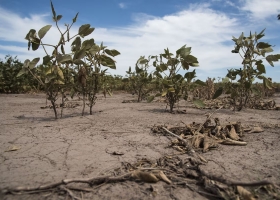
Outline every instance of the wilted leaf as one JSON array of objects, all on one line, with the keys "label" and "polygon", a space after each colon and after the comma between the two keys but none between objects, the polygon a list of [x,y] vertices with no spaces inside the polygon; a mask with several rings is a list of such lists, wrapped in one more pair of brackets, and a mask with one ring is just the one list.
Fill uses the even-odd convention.
[{"label": "wilted leaf", "polygon": [[167,183],[169,184],[173,183],[169,180],[171,179],[168,179],[166,175],[165,175],[163,171],[159,171],[159,172],[155,174],[158,179],[162,180]]},{"label": "wilted leaf", "polygon": [[198,99],[196,100],[194,100],[193,103],[196,107],[201,108],[205,107],[205,105],[203,101]]},{"label": "wilted leaf", "polygon": [[42,39],[52,26],[53,25],[47,25],[43,27],[39,30],[38,35],[40,39]]},{"label": "wilted leaf", "polygon": [[9,148],[4,152],[16,151],[20,149],[20,148],[16,146],[13,146]]},{"label": "wilted leaf", "polygon": [[155,97],[156,96],[149,96],[147,99],[148,104],[149,103],[153,101]]}]

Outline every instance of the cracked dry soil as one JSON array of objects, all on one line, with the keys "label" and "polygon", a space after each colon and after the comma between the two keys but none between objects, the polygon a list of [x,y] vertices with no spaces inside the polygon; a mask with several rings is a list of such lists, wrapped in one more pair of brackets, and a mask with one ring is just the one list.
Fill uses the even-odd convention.
[{"label": "cracked dry soil", "polygon": [[[176,149],[168,148],[170,137],[155,135],[151,133],[151,126],[166,124],[179,125],[181,121],[188,123],[196,122],[201,123],[205,121],[205,114],[213,111],[191,108],[190,104],[186,109],[188,114],[171,114],[165,111],[165,103],[154,102],[150,103],[122,103],[123,100],[134,99],[130,94],[119,93],[105,99],[100,95],[94,108],[94,114],[81,117],[81,109],[82,101],[77,101],[81,106],[74,108],[65,108],[63,119],[53,120],[53,109],[41,109],[45,104],[45,95],[41,94],[0,94],[0,188],[22,186],[34,186],[57,181],[67,178],[86,178],[104,175],[110,170],[121,166],[122,162],[134,163],[139,159],[145,158],[154,160],[166,155],[177,153]],[[232,180],[249,182],[251,181],[270,180],[279,185],[280,175],[280,118],[279,111],[273,110],[257,110],[247,109],[240,112],[233,112],[224,108],[213,114],[222,121],[241,121],[243,125],[254,125],[259,123],[263,125],[265,131],[261,133],[255,133],[245,134],[243,139],[248,142],[248,146],[228,146],[220,145],[218,149],[202,154],[209,162],[202,168],[216,175],[220,174]],[[83,194],[83,199],[196,199],[200,200],[209,198],[187,188],[168,185],[163,181],[152,185],[159,190],[154,198],[150,189],[152,184],[130,181],[105,184],[92,192]],[[55,193],[38,193],[40,194],[8,195],[0,197],[4,199],[64,199],[65,196]],[[124,155],[115,155],[111,152],[120,152]],[[278,104],[280,103],[280,97],[275,97]],[[7,151],[13,147],[18,149],[14,151]]]}]

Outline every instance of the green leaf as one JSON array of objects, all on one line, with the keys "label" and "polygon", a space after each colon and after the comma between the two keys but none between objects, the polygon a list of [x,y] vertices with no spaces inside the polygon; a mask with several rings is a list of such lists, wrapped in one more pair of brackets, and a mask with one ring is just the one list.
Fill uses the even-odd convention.
[{"label": "green leaf", "polygon": [[56,18],[56,22],[58,22],[62,17],[62,15],[58,15]]},{"label": "green leaf", "polygon": [[81,65],[81,64],[85,65],[85,64],[82,60],[78,59],[76,59],[72,62],[77,65]]},{"label": "green leaf", "polygon": [[258,48],[263,49],[271,47],[271,45],[267,43],[263,42],[259,42],[257,45]]},{"label": "green leaf", "polygon": [[58,63],[62,63],[68,61],[72,61],[72,56],[68,54],[62,55],[63,54],[58,54],[56,58]]},{"label": "green leaf", "polygon": [[251,87],[251,83],[249,81],[245,81],[245,89],[250,89]]},{"label": "green leaf", "polygon": [[264,34],[265,29],[264,29],[255,37],[258,39],[262,38],[264,36],[263,32]]},{"label": "green leaf", "polygon": [[19,72],[16,77],[19,77],[27,72],[26,68],[22,68]]},{"label": "green leaf", "polygon": [[242,43],[242,41],[244,37],[244,33],[242,31],[242,33],[239,37],[237,41],[236,40],[237,45],[242,46],[243,46]]},{"label": "green leaf", "polygon": [[159,97],[163,95],[161,93],[157,93],[155,96],[155,97]]},{"label": "green leaf", "polygon": [[51,57],[48,55],[47,55],[43,57],[43,65],[47,65],[51,60]]},{"label": "green leaf", "polygon": [[[61,80],[64,80],[64,76],[63,72],[59,66],[57,66],[57,73]],[[63,82],[63,84],[64,84],[64,83]]]},{"label": "green leaf", "polygon": [[109,55],[114,57],[115,56],[119,55],[120,54],[117,50],[113,49],[114,50],[105,49],[105,52]]},{"label": "green leaf", "polygon": [[272,82],[265,77],[263,80],[263,84],[265,88],[269,89],[273,89]]},{"label": "green leaf", "polygon": [[81,34],[80,33],[81,37],[84,37],[89,35],[96,29],[92,27],[93,28],[90,28],[85,31]]},{"label": "green leaf", "polygon": [[258,71],[261,73],[266,73],[265,66],[262,64],[258,64],[257,67]]},{"label": "green leaf", "polygon": [[198,79],[199,80],[197,80],[193,83],[200,85],[200,86],[204,86],[208,85],[204,82]]},{"label": "green leaf", "polygon": [[191,55],[186,55],[188,56],[184,57],[184,60],[188,62],[189,63],[198,63],[198,62],[197,58]]},{"label": "green leaf", "polygon": [[77,59],[81,59],[85,57],[86,51],[86,49],[82,48],[84,49],[81,49],[75,52],[73,60]]},{"label": "green leaf", "polygon": [[79,13],[79,11],[73,19],[73,23],[75,23],[77,19]]},{"label": "green leaf", "polygon": [[162,97],[165,96],[166,96],[167,92],[167,90],[164,90],[161,95]]},{"label": "green leaf", "polygon": [[198,67],[199,65],[199,63],[190,63],[190,66],[194,67]]},{"label": "green leaf", "polygon": [[54,20],[56,17],[56,13],[54,7],[52,3],[52,0],[51,3],[51,7],[53,15]]},{"label": "green leaf", "polygon": [[98,45],[93,45],[89,51],[92,55],[95,55],[98,51],[99,53],[100,49]]},{"label": "green leaf", "polygon": [[266,58],[266,59],[273,68],[274,66],[273,62],[277,62],[279,60],[278,55],[280,54],[275,54],[277,55],[268,55]]},{"label": "green leaf", "polygon": [[64,45],[62,43],[61,46],[61,50],[62,54],[66,55],[65,54]]},{"label": "green leaf", "polygon": [[212,99],[216,99],[217,98],[221,95],[222,95],[223,91],[223,89],[221,86],[215,93],[212,98]]},{"label": "green leaf", "polygon": [[28,59],[26,59],[23,64],[23,68],[28,68],[30,63],[30,60]]},{"label": "green leaf", "polygon": [[196,107],[201,108],[205,107],[205,103],[201,100],[197,99],[199,100],[194,100],[193,103]]},{"label": "green leaf", "polygon": [[168,92],[174,93],[175,91],[176,90],[172,87],[173,88],[168,88]]},{"label": "green leaf", "polygon": [[52,80],[56,78],[56,75],[52,73],[50,73],[46,75],[45,82],[46,84],[50,82]]},{"label": "green leaf", "polygon": [[105,55],[101,55],[100,57],[101,61],[101,64],[104,66],[106,66],[112,69],[116,69],[115,62],[113,59]]},{"label": "green leaf", "polygon": [[85,24],[81,26],[80,27],[78,33],[82,38],[83,36],[82,35],[90,28],[90,24]]},{"label": "green leaf", "polygon": [[81,39],[78,35],[78,38],[77,36],[73,42],[72,42],[71,46],[75,46],[75,50],[74,51],[80,50],[81,46]]},{"label": "green leaf", "polygon": [[95,46],[94,39],[88,39],[90,40],[85,40],[82,44],[82,48],[86,48],[84,49],[89,50],[94,44]]},{"label": "green leaf", "polygon": [[53,25],[47,25],[43,27],[39,30],[38,35],[41,40],[50,29],[52,26]]},{"label": "green leaf", "polygon": [[39,48],[40,44],[40,40],[37,38],[33,40],[35,41],[33,42],[31,42],[32,48],[33,51],[37,50]]},{"label": "green leaf", "polygon": [[168,69],[168,66],[165,64],[161,63],[160,66],[156,67],[156,70],[160,72],[162,72]]},{"label": "green leaf", "polygon": [[147,99],[148,104],[149,103],[153,101],[155,97],[156,96],[149,96]]},{"label": "green leaf", "polygon": [[27,34],[25,38],[26,40],[30,41],[34,38],[36,38],[36,30],[34,29],[30,29],[30,30]]},{"label": "green leaf", "polygon": [[269,53],[273,52],[273,49],[271,47],[266,48],[262,49],[262,51],[266,51],[264,52]]},{"label": "green leaf", "polygon": [[35,67],[38,62],[39,62],[40,58],[38,57],[39,58],[34,58],[29,64],[29,68],[32,69]]},{"label": "green leaf", "polygon": [[196,73],[194,69],[192,72],[187,72],[184,77],[186,78],[188,83],[190,83],[192,79],[196,77],[195,75]]},{"label": "green leaf", "polygon": [[57,84],[61,85],[66,84],[61,80],[57,80],[53,83],[56,84]]}]

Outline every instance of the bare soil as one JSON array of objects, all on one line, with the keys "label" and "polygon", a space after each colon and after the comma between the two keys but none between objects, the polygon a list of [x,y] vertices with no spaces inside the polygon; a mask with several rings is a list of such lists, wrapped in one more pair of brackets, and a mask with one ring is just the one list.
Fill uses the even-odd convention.
[{"label": "bare soil", "polygon": [[[45,94],[0,94],[0,188],[23,186],[35,186],[70,178],[86,178],[106,175],[109,171],[120,167],[122,163],[134,163],[141,159],[155,160],[166,155],[173,155],[179,152],[169,146],[171,136],[156,135],[151,132],[151,126],[165,124],[180,125],[181,121],[187,124],[193,122],[202,123],[206,120],[205,114],[213,111],[192,108],[189,103],[181,103],[180,110],[186,109],[187,114],[172,114],[165,111],[165,103],[156,102],[148,103],[122,103],[122,101],[137,98],[130,94],[119,93],[105,99],[100,95],[95,106],[93,115],[81,116],[81,108],[82,102],[75,97],[75,101],[81,106],[74,108],[65,108],[63,118],[54,121],[53,109],[40,109],[45,105]],[[242,140],[249,142],[246,146],[232,146],[220,145],[218,149],[208,151],[202,155],[209,162],[202,168],[210,173],[223,176],[233,181],[239,181],[250,182],[264,180],[269,180],[280,186],[280,110],[261,110],[245,109],[239,112],[234,112],[227,109],[220,109],[215,114],[221,121],[241,121],[243,125],[253,126],[259,124],[266,130],[261,133],[246,133]],[[134,181],[119,182],[104,184],[90,192],[75,192],[76,196],[86,199],[194,199],[202,200],[211,198],[210,196],[191,190],[187,187],[181,187],[173,184],[169,185],[163,181],[153,184]],[[0,199],[65,199],[66,194],[47,191],[36,194],[1,194]],[[150,186],[158,190],[155,196]],[[274,98],[279,105],[280,96]],[[120,152],[124,155],[116,155],[112,152]],[[11,148],[18,149],[11,152]],[[187,153],[181,157],[187,157]]]}]

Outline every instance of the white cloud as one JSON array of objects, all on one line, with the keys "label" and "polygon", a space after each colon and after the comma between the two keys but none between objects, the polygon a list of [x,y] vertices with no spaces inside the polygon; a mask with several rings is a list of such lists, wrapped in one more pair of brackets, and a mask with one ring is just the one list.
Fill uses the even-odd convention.
[{"label": "white cloud", "polygon": [[241,1],[243,4],[243,6],[241,6],[241,10],[247,11],[251,14],[253,18],[258,19],[264,19],[272,16],[276,19],[277,14],[279,14],[280,12],[280,1],[278,0],[241,0]]},{"label": "white cloud", "polygon": [[124,3],[120,3],[118,4],[120,8],[124,9],[128,6]]},{"label": "white cloud", "polygon": [[[241,59],[235,54],[230,53],[235,43],[230,43],[232,36],[238,36],[245,28],[236,18],[232,18],[221,12],[210,9],[207,4],[197,5],[193,4],[191,7],[180,12],[160,17],[152,16],[144,14],[138,14],[133,16],[134,23],[130,26],[111,28],[97,27],[90,37],[94,38],[98,45],[103,41],[105,46],[119,50],[122,54],[114,58],[117,62],[117,71],[109,70],[115,74],[124,75],[129,66],[134,67],[135,63],[140,56],[159,55],[167,46],[174,54],[177,49],[186,44],[192,47],[192,55],[196,56],[200,64],[200,71],[201,79],[204,79],[214,73],[214,76],[224,76],[226,73],[226,69],[232,68],[241,65]],[[43,26],[51,23],[45,15],[33,15],[28,18],[23,18],[16,14],[0,8],[1,13],[0,18],[0,40],[7,41],[22,42],[26,42],[26,48],[1,45],[0,51],[13,52],[16,56],[23,61],[26,59],[32,59],[39,56],[42,58],[45,54],[42,48],[37,51],[27,51],[27,41],[23,39],[30,28],[38,30]],[[55,27],[52,27],[44,39],[44,43],[55,44],[59,41],[59,35]],[[72,35],[77,32],[79,25],[73,26]],[[217,75],[220,68],[222,70],[221,75]],[[68,45],[65,52],[69,52],[70,48]],[[50,54],[51,53],[50,48],[48,48]]]}]

